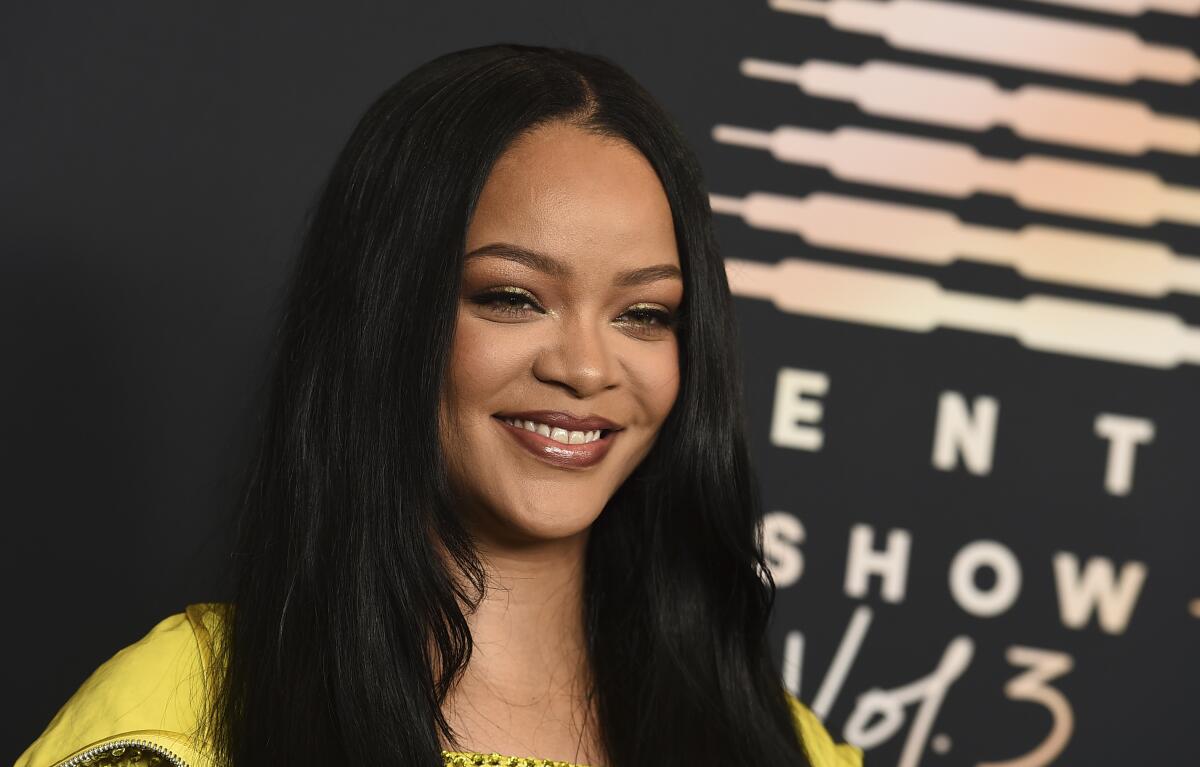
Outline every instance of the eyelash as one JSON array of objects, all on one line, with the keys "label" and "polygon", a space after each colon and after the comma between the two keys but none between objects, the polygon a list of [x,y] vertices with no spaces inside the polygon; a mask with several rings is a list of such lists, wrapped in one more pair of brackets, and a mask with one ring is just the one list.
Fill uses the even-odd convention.
[{"label": "eyelash", "polygon": [[[543,311],[532,295],[524,291],[510,290],[491,290],[476,296],[471,300],[478,305],[495,308],[502,313],[512,316],[521,316],[524,312],[524,308],[510,304],[505,305],[499,303],[508,299],[518,299],[523,303],[539,311]],[[650,328],[655,327],[655,322],[658,326],[674,329],[676,320],[672,313],[659,309],[640,307],[635,307],[627,310],[624,314],[637,314],[645,319],[634,323],[640,326]]]}]

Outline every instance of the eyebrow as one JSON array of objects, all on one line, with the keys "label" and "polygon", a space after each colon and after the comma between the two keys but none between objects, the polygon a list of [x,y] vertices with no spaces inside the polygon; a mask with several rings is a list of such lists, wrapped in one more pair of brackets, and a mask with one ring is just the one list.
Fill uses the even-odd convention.
[{"label": "eyebrow", "polygon": [[[570,277],[574,271],[565,263],[544,253],[506,243],[490,243],[468,252],[464,258],[464,262],[479,257],[494,257],[509,260],[554,277],[563,278]],[[681,270],[673,264],[659,264],[620,272],[615,279],[615,284],[621,287],[634,287],[665,279],[682,280]]]}]

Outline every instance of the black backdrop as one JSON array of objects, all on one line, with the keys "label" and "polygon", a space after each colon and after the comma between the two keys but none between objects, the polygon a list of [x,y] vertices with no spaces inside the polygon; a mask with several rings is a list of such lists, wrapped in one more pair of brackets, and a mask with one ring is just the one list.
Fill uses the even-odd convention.
[{"label": "black backdrop", "polygon": [[[724,213],[717,224],[738,297],[756,462],[765,488],[769,555],[781,587],[773,637],[788,683],[824,717],[833,735],[863,744],[872,765],[1192,763],[1200,678],[1194,652],[1200,634],[1196,454],[1200,303],[1186,269],[1200,253],[1199,74],[1177,50],[1170,73],[1105,74],[1135,55],[1074,48],[1063,41],[1081,27],[1047,27],[1040,43],[1025,33],[1007,66],[979,56],[1007,32],[996,18],[973,43],[964,20],[941,15],[867,35],[760,2],[571,4],[544,0],[506,3],[45,3],[0,11],[2,126],[2,428],[6,637],[4,746],[15,758],[93,668],[185,603],[218,599],[230,481],[285,271],[305,208],[357,118],[376,95],[414,65],[447,50],[502,40],[576,47],[609,55],[641,79],[677,118],[700,154],[712,191],[726,202],[756,191],[893,205],[825,219],[870,241],[849,245],[775,231]],[[1032,101],[970,128],[946,121],[989,111],[965,96],[932,98],[939,119],[896,112],[923,99],[913,84],[875,86],[859,103],[741,73],[747,57],[782,63],[906,64],[948,76],[984,78],[1002,95],[1032,84],[1054,89],[1059,101]],[[1137,34],[1145,44],[1200,50],[1200,8],[1181,0],[1177,14],[1118,15],[1080,1],[972,4]],[[824,133],[848,125],[947,145],[824,144],[816,164],[795,164],[715,137],[718,124],[762,130],[788,125]],[[1132,137],[1141,129],[1078,99],[1091,95],[1141,103],[1158,115],[1178,115],[1178,142],[1141,153],[1087,146],[1088,136]],[[1037,270],[1071,249],[997,244],[997,236],[1037,224],[1092,238],[1056,275]],[[962,231],[918,232],[889,217],[918,209],[992,231],[990,243],[967,243]],[[1055,182],[1064,166],[1018,178],[996,170],[1032,156],[1087,163],[1100,175]],[[754,267],[796,257],[805,268],[796,279],[754,279]],[[1123,168],[1177,189],[1156,208],[1154,187],[1119,187]],[[1106,243],[1125,254],[1108,285],[1094,283]],[[1156,294],[1126,289],[1152,270],[1170,277]],[[961,163],[963,155],[990,158],[990,170]],[[921,246],[943,255],[924,259],[901,252]],[[953,56],[935,49],[944,42],[967,42]],[[1045,296],[1074,300],[1067,308],[1038,302]]]}]

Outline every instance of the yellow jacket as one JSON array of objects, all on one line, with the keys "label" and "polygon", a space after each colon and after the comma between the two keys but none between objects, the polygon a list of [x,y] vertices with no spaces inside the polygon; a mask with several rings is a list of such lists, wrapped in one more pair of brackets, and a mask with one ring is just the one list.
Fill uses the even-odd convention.
[{"label": "yellow jacket", "polygon": [[[212,666],[213,645],[223,612],[221,604],[196,604],[159,622],[144,638],[125,648],[99,667],[56,714],[40,737],[17,759],[16,767],[117,767],[154,764],[154,755],[177,767],[215,767],[214,760],[197,737],[198,716],[205,706],[208,674]],[[814,714],[800,702],[792,698],[793,713],[815,767],[862,767],[862,751],[854,746],[834,742]],[[474,764],[503,764],[518,767],[576,767],[562,762],[461,752],[443,752],[446,767]]]}]

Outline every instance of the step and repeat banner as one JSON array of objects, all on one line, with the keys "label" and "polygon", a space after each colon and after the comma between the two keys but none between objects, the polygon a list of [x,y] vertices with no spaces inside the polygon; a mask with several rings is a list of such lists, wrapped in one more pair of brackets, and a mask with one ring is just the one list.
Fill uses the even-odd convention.
[{"label": "step and repeat banner", "polygon": [[1064,0],[1009,5],[913,0],[771,0],[769,23],[793,35],[794,45],[760,45],[752,33],[741,42],[739,95],[710,127],[712,200],[742,321],[756,451],[769,506],[763,527],[780,596],[774,636],[786,682],[839,736],[866,749],[869,764],[1018,766],[1180,763],[1200,758],[1188,732],[1199,711],[1200,574],[1197,570],[1200,434],[1200,1]]},{"label": "step and repeat banner", "polygon": [[765,550],[779,591],[771,638],[785,684],[875,767],[1193,764],[1200,758],[1191,730],[1200,714],[1200,98],[1200,0],[792,0],[569,4],[545,1],[514,3],[81,4],[5,11],[6,166],[3,301],[20,321],[7,324],[16,363],[6,378],[10,523],[4,560],[7,601],[24,628],[11,633],[3,686],[20,705],[3,745],[18,754],[94,667],[186,603],[217,598],[231,465],[274,317],[275,303],[306,207],[363,108],[406,71],[443,51],[503,40],[574,47],[610,56],[642,80],[677,118],[703,162],[740,326],[754,459],[763,489]]}]

